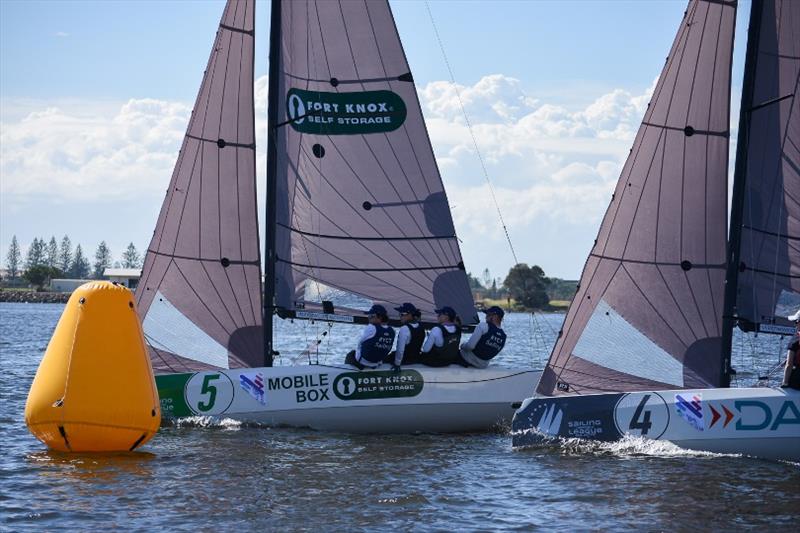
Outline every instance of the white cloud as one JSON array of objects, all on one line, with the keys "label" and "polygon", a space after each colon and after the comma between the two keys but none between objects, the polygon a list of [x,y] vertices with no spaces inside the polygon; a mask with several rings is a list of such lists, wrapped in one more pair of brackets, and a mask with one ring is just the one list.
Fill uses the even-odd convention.
[{"label": "white cloud", "polygon": [[164,187],[163,175],[169,176],[190,110],[188,105],[146,99],[128,101],[112,116],[96,115],[86,116],[53,107],[29,114],[19,121],[0,125],[0,191],[4,195],[91,199],[136,194]]},{"label": "white cloud", "polygon": [[[512,261],[503,228],[475,148],[476,143],[489,175],[500,210],[520,261],[540,264],[548,273],[575,278],[595,235],[655,85],[638,96],[620,88],[601,95],[587,105],[574,107],[555,104],[547,98],[525,93],[518,80],[497,74],[485,77],[472,86],[459,86],[446,82],[434,82],[418,89],[432,140],[447,189],[466,265],[476,268],[488,267],[502,273]],[[471,134],[459,103],[459,94],[472,126]]]},{"label": "white cloud", "polygon": [[[67,108],[49,107],[26,114],[22,119],[0,122],[0,193],[7,197],[97,200],[146,195],[161,194],[169,180],[191,112],[191,105],[184,102],[173,102],[151,99],[131,99],[110,112],[107,105],[87,110],[78,106]],[[264,110],[266,106],[266,83],[264,77],[256,82],[256,106],[259,111],[258,132],[264,131]]]},{"label": "white cloud", "polygon": [[[433,82],[419,88],[419,95],[453,210],[456,227],[464,242],[462,249],[468,265],[481,265],[488,255],[501,257],[507,253],[502,229],[458,100],[460,95],[510,233],[525,237],[520,260],[548,264],[528,251],[543,247],[542,236],[558,224],[591,243],[650,95],[635,95],[620,89],[599,96],[592,104],[575,110],[526,94],[518,80],[497,74],[484,77],[472,86],[455,86],[448,82]],[[107,103],[65,102],[53,107],[31,102],[3,102],[3,115],[0,119],[0,190],[7,213],[19,224],[32,202],[73,203],[99,202],[107,206],[136,200],[157,209],[171,174],[191,111],[191,103],[146,99],[133,99],[112,106]],[[255,81],[258,177],[262,191],[266,164],[266,76]]]},{"label": "white cloud", "polygon": [[69,33],[61,31],[59,31],[54,34],[56,37],[63,38],[69,37],[70,35]]},{"label": "white cloud", "polygon": [[[596,224],[602,216],[652,91],[652,87],[641,96],[619,89],[600,96],[584,109],[571,109],[545,102],[524,93],[518,80],[499,75],[486,76],[471,87],[457,86],[447,82],[434,82],[420,89],[420,97],[429,120],[428,126],[454,209],[456,224],[460,231],[475,232],[501,242],[504,238],[475,149],[475,141],[496,191],[497,199],[507,224],[528,227],[536,222],[549,223],[555,221],[583,226],[590,233],[596,232]],[[471,120],[474,143],[460,107],[458,93]]]},{"label": "white cloud", "polygon": [[537,102],[524,94],[519,80],[498,74],[492,74],[484,77],[473,86],[468,87],[444,81],[432,82],[420,89],[420,99],[427,117],[451,118],[461,122],[464,121],[459,98],[471,122],[492,121],[500,120],[507,121],[516,119],[519,115],[535,106]]}]

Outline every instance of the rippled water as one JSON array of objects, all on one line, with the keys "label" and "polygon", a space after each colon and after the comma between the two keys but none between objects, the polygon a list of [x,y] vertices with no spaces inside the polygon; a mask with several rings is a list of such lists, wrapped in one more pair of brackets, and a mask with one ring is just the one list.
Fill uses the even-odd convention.
[{"label": "rippled water", "polygon": [[[244,427],[232,421],[189,420],[163,429],[141,452],[126,454],[59,454],[49,452],[25,430],[23,418],[24,403],[30,384],[63,305],[0,304],[0,530],[85,530],[101,527],[184,530],[238,527],[244,530],[288,528],[301,530],[438,529],[598,529],[675,530],[761,528],[795,529],[800,515],[800,465],[685,451],[671,445],[632,439],[610,445],[575,440],[554,442],[535,449],[512,451],[508,434],[380,436],[353,436],[301,430]],[[511,339],[499,363],[507,366],[543,364],[563,315],[508,315],[507,326]],[[770,371],[781,358],[781,340],[737,338],[736,364],[740,384],[749,384]],[[318,355],[301,353],[324,329],[319,325],[280,323],[277,342],[283,362],[316,360]],[[321,344],[320,362],[339,360],[358,330],[338,325]]]}]

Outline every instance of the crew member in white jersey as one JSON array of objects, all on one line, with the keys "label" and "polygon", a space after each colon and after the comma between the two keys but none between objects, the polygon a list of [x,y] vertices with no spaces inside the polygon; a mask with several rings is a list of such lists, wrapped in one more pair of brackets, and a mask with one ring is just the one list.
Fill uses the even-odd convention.
[{"label": "crew member in white jersey", "polygon": [[461,333],[459,327],[455,324],[456,316],[455,310],[447,305],[435,311],[439,323],[432,328],[422,347],[420,362],[426,366],[439,367],[447,366],[451,364],[464,364],[459,353],[459,346]]},{"label": "crew member in white jersey", "polygon": [[399,307],[394,308],[400,313],[400,320],[403,325],[398,329],[395,351],[389,354],[384,362],[391,363],[394,371],[400,371],[402,365],[415,364],[420,363],[420,353],[425,337],[425,332],[423,327],[419,322],[419,318],[422,314],[412,303],[404,303]]},{"label": "crew member in white jersey", "polygon": [[345,363],[356,367],[362,370],[366,368],[376,368],[380,366],[388,355],[394,342],[395,335],[394,331],[388,324],[388,315],[386,309],[381,305],[375,304],[367,312],[369,323],[363,330],[356,349],[348,353],[345,359]]},{"label": "crew member in white jersey", "polygon": [[506,341],[506,335],[501,326],[504,315],[504,310],[496,305],[486,309],[486,320],[477,326],[469,339],[461,345],[460,350],[461,357],[467,365],[478,368],[486,368],[491,360],[503,349]]}]

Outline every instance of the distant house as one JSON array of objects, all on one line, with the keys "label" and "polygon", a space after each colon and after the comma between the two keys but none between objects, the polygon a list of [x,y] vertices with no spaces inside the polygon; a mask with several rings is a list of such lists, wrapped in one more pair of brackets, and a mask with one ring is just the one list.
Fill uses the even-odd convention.
[{"label": "distant house", "polygon": [[132,290],[137,287],[142,271],[138,268],[106,268],[104,271],[103,276],[110,281],[123,285]]}]

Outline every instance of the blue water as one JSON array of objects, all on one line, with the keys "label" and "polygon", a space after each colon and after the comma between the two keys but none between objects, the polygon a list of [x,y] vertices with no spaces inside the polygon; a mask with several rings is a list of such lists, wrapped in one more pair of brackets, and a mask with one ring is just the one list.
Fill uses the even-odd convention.
[{"label": "blue water", "polygon": [[[0,531],[87,530],[99,528],[193,530],[201,529],[386,530],[458,530],[542,529],[667,530],[796,529],[800,512],[800,465],[741,457],[687,452],[666,443],[631,440],[608,445],[575,441],[519,451],[512,450],[508,434],[381,436],[353,436],[301,430],[244,427],[229,421],[210,423],[202,420],[164,427],[140,452],[128,454],[61,454],[49,452],[27,432],[23,419],[24,402],[32,379],[63,305],[0,303]],[[511,338],[499,364],[510,366],[543,364],[563,315],[510,314],[505,322]],[[320,345],[323,353],[301,353],[324,328],[310,323],[280,323],[277,338],[283,361],[338,361],[359,330],[337,325]],[[738,384],[754,384],[759,376],[773,372],[782,355],[782,341],[773,337],[736,337]]]}]

